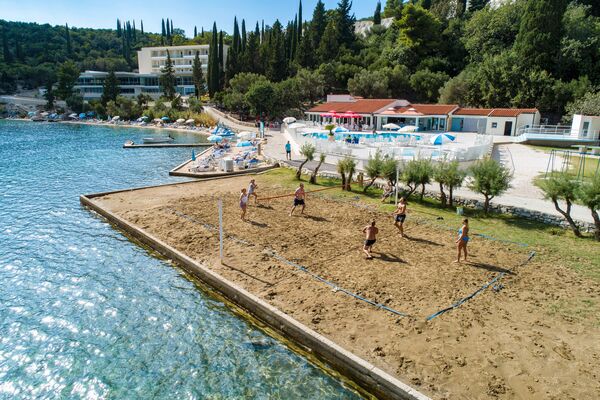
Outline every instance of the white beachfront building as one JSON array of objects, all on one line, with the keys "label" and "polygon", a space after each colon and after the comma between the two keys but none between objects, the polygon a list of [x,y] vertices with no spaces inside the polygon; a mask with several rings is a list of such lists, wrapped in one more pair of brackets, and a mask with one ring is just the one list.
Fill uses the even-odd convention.
[{"label": "white beachfront building", "polygon": [[498,136],[516,136],[521,128],[539,125],[540,121],[540,112],[536,109],[518,109],[498,108],[488,109],[462,108],[455,104],[413,104],[406,100],[398,99],[365,99],[348,95],[328,95],[326,102],[309,109],[306,113],[307,120],[321,124],[333,121],[343,124],[361,125],[364,130],[379,130],[388,123],[392,123],[402,126],[410,125],[416,126],[418,131],[425,132],[473,132]]},{"label": "white beachfront building", "polygon": [[[192,76],[192,65],[197,51],[206,76],[208,63],[209,45],[187,45],[185,46],[172,46],[146,47],[138,51],[138,72],[115,72],[120,85],[120,95],[128,97],[135,97],[142,93],[149,95],[154,98],[158,98],[162,93],[159,82],[161,71],[165,67],[168,51],[174,67],[176,79],[176,89],[179,94],[187,96],[195,92]],[[104,82],[109,73],[102,71],[84,71],[78,78],[75,88],[85,100],[98,99],[102,96]],[[226,57],[228,46],[224,46],[224,57]]]}]

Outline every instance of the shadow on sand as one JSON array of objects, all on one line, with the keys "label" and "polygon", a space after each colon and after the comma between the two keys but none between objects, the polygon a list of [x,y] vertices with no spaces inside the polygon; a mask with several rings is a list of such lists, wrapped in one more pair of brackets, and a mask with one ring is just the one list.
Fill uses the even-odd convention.
[{"label": "shadow on sand", "polygon": [[222,263],[223,266],[246,276],[262,283],[269,286],[273,286],[273,283],[263,280],[248,273],[244,271],[225,263]]}]

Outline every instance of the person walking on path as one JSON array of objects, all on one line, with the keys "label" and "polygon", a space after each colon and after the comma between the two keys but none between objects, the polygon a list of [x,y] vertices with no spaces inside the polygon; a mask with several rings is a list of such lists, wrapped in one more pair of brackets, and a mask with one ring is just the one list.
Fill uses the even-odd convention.
[{"label": "person walking on path", "polygon": [[362,232],[365,233],[365,239],[363,249],[363,251],[366,255],[366,259],[373,259],[371,253],[373,246],[376,242],[376,236],[378,233],[378,228],[374,226],[377,223],[373,220],[370,224],[363,228]]},{"label": "person walking on path", "polygon": [[398,204],[396,209],[393,213],[395,220],[394,224],[399,231],[401,237],[405,237],[403,227],[404,221],[405,223],[406,215],[407,205],[404,197],[401,197]]},{"label": "person walking on path", "polygon": [[467,257],[468,253],[467,250],[467,246],[469,239],[469,230],[468,219],[465,218],[463,221],[463,224],[461,228],[458,232],[459,236],[455,243],[457,244],[457,258],[456,263],[460,263],[461,255],[461,250],[464,254],[464,261],[467,262]]},{"label": "person walking on path", "polygon": [[305,206],[305,198],[306,194],[304,188],[304,184],[300,183],[299,187],[296,190],[294,196],[294,201],[293,206],[290,212],[290,216],[292,216],[294,211],[295,210],[297,206],[301,206],[301,214],[304,214]]},{"label": "person walking on path", "polygon": [[286,156],[286,160],[291,160],[291,145],[289,141],[287,141],[287,143],[285,145]]},{"label": "person walking on path", "polygon": [[248,201],[248,196],[247,192],[245,188],[242,188],[240,196],[239,203],[241,210],[241,217],[242,221],[246,221],[246,213]]},{"label": "person walking on path", "polygon": [[248,192],[248,200],[252,195],[254,198],[254,203],[256,206],[258,198],[256,191],[256,190],[258,187],[259,186],[255,183],[255,179],[251,179],[248,189],[247,194]]}]

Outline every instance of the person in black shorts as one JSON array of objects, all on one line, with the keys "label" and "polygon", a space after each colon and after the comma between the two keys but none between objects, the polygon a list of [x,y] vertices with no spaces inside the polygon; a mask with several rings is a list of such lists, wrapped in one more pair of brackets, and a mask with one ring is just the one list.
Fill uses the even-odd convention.
[{"label": "person in black shorts", "polygon": [[376,236],[378,233],[378,228],[374,226],[377,223],[373,220],[370,224],[363,228],[362,232],[365,233],[365,239],[363,249],[363,251],[366,255],[366,259],[372,259],[371,251],[373,246],[376,242]]},{"label": "person in black shorts", "polygon": [[300,183],[299,187],[296,190],[294,196],[294,203],[292,208],[290,212],[290,216],[292,216],[294,211],[297,206],[301,206],[301,214],[303,214],[305,209],[305,198],[306,194],[304,188],[304,184]]},{"label": "person in black shorts", "polygon": [[395,220],[394,226],[395,225],[399,231],[401,237],[405,237],[403,229],[403,223],[405,222],[407,205],[404,197],[400,197],[396,210],[392,214]]}]

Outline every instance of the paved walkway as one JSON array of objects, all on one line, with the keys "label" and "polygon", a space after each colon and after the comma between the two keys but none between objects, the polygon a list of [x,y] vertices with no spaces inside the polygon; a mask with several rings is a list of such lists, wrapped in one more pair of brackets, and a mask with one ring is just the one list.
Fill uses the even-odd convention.
[{"label": "paved walkway", "polygon": [[[507,206],[518,207],[558,216],[562,216],[555,209],[552,202],[544,199],[542,191],[533,184],[534,179],[545,172],[549,157],[548,153],[525,145],[503,141],[495,145],[492,156],[512,171],[513,175],[512,187],[503,195],[493,199],[492,203]],[[299,144],[290,136],[286,133],[274,131],[266,132],[267,144],[264,149],[265,155],[271,158],[295,167],[299,166],[303,159],[299,152]],[[577,221],[594,222],[588,208],[573,204],[572,215]],[[463,198],[483,200],[482,196],[465,188],[455,189],[455,195]],[[292,145],[292,161],[286,161],[285,144],[289,140]],[[323,164],[320,171],[336,173],[337,167],[331,164]],[[313,170],[318,162],[309,162],[304,167],[309,170]],[[229,119],[222,121],[238,129],[248,129],[243,126],[236,127]],[[428,190],[434,192],[439,190],[438,185],[429,185]],[[206,107],[209,114],[210,108]]]}]

